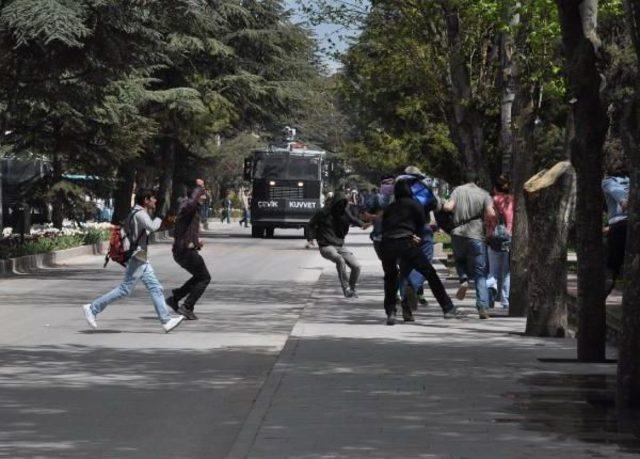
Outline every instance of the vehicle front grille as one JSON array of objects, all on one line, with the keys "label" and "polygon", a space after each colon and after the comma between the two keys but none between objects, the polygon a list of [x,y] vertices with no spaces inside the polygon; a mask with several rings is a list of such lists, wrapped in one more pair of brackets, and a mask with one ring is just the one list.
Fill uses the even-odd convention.
[{"label": "vehicle front grille", "polygon": [[269,194],[270,199],[304,199],[304,187],[292,186],[273,186],[275,187],[270,187]]}]

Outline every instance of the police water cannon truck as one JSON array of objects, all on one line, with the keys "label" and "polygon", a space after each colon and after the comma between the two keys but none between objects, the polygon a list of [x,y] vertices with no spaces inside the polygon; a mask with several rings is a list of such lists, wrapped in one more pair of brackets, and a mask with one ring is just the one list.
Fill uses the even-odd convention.
[{"label": "police water cannon truck", "polygon": [[295,140],[295,129],[285,128],[283,142],[261,149],[254,150],[244,163],[244,179],[252,183],[251,217],[252,223],[252,238],[273,237],[276,228],[292,228],[303,229],[304,236],[308,237],[308,223],[313,214],[323,206],[323,179],[325,175],[325,151],[312,149],[308,145]]}]

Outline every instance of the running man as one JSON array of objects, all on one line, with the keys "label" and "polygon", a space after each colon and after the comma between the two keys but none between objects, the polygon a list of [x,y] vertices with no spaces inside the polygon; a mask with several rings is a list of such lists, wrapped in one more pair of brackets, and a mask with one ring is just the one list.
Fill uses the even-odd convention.
[{"label": "running man", "polygon": [[142,281],[150,295],[157,315],[165,332],[169,332],[179,325],[185,317],[181,315],[172,317],[166,305],[162,286],[158,280],[151,264],[148,259],[148,249],[149,235],[153,232],[159,230],[162,224],[162,219],[158,218],[152,219],[150,215],[156,211],[156,199],[154,191],[149,189],[140,189],[136,194],[134,207],[129,214],[125,222],[130,243],[136,246],[132,255],[127,264],[123,281],[113,290],[89,303],[82,306],[85,318],[92,329],[98,329],[96,318],[109,304],[130,295],[138,282]]}]

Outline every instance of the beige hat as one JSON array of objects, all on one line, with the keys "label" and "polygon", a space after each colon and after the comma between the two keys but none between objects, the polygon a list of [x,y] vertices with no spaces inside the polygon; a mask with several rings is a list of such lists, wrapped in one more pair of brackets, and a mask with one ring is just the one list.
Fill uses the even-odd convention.
[{"label": "beige hat", "polygon": [[404,171],[405,174],[418,175],[424,175],[420,169],[416,166],[407,166]]}]

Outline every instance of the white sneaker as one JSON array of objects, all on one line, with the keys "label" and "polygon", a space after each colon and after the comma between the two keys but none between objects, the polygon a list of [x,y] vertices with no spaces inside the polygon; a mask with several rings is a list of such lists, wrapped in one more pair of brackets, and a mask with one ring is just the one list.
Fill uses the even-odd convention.
[{"label": "white sneaker", "polygon": [[91,328],[96,329],[98,328],[95,315],[92,311],[91,308],[91,304],[86,304],[82,306],[82,307],[86,321],[87,321]]},{"label": "white sneaker", "polygon": [[162,325],[165,332],[168,333],[178,326],[185,318],[185,317],[181,315],[176,317],[171,318],[168,322]]}]

